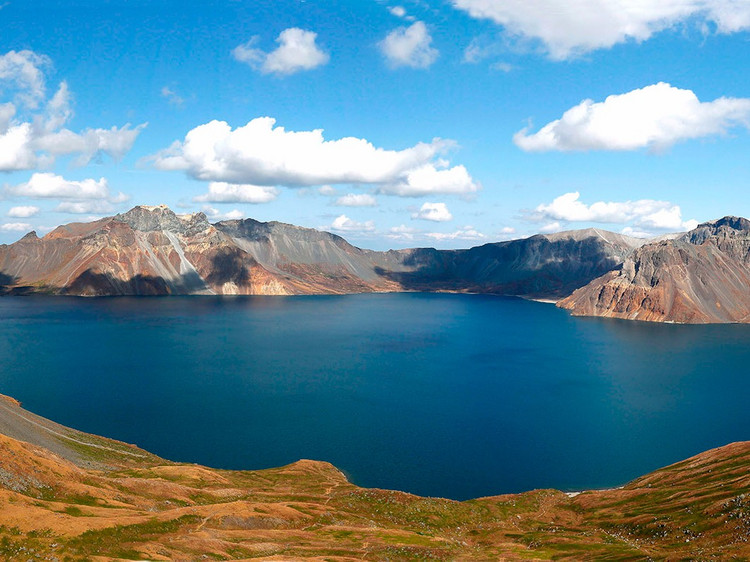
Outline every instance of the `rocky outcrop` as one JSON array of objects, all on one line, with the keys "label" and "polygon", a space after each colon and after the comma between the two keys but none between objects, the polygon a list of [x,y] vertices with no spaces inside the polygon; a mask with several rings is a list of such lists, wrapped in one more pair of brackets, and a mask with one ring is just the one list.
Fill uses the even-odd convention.
[{"label": "rocky outcrop", "polygon": [[138,206],[128,212],[90,223],[75,223],[59,227],[42,238],[32,232],[11,246],[0,246],[0,292],[90,295],[249,294],[328,294],[385,291],[455,291],[518,295],[539,298],[560,298],[617,266],[642,241],[600,230],[590,229],[489,244],[465,250],[444,251],[428,248],[378,252],[356,248],[338,235],[276,222],[264,223],[250,219],[219,222],[211,225],[204,214],[177,215],[165,206]]},{"label": "rocky outcrop", "polygon": [[42,292],[88,296],[109,295],[230,294],[290,293],[284,283],[257,263],[252,257],[235,246],[231,239],[210,224],[202,213],[179,216],[163,207],[137,207],[126,213],[91,223],[75,223],[59,227],[41,239],[31,233],[10,246],[0,246],[0,270],[5,291],[17,293]]},{"label": "rocky outcrop", "polygon": [[678,238],[645,245],[632,253],[617,270],[610,272],[578,290],[557,304],[576,315],[601,316],[650,321],[690,323],[750,322],[750,221],[743,218],[726,217],[718,220],[701,224],[695,229]]}]

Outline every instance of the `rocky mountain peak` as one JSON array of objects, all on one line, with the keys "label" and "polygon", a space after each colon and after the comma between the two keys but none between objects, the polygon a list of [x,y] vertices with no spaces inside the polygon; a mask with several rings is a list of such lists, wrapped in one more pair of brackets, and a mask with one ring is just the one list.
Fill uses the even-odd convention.
[{"label": "rocky mountain peak", "polygon": [[116,215],[113,219],[127,224],[135,230],[148,232],[153,231],[167,231],[182,234],[191,235],[203,231],[211,226],[204,213],[197,213],[189,215],[177,215],[165,205],[157,206],[137,206],[125,213]]},{"label": "rocky mountain peak", "polygon": [[745,237],[750,236],[750,220],[741,217],[729,216],[723,218],[701,224],[693,230],[684,235],[684,239],[689,243],[699,245],[703,243],[710,237],[728,238]]}]

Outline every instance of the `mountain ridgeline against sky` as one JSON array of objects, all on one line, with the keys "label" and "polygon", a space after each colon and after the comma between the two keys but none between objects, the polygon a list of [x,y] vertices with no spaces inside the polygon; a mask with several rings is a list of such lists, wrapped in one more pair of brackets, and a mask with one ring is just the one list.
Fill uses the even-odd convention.
[{"label": "mountain ridgeline against sky", "polygon": [[223,221],[211,224],[203,213],[177,215],[168,208],[137,206],[128,212],[89,223],[74,223],[58,227],[41,239],[33,231],[12,245],[0,245],[0,292],[14,294],[44,293],[88,296],[121,295],[233,294],[260,295],[331,294],[397,291],[449,291],[487,293],[559,300],[559,305],[577,315],[602,316],[641,320],[693,323],[750,321],[750,221],[732,216],[703,224],[685,234],[651,242],[597,229],[578,230],[489,244],[463,250],[410,249],[382,252],[360,249],[334,234],[277,222],[261,222],[251,219]]},{"label": "mountain ridgeline against sky", "polygon": [[74,223],[58,227],[40,239],[33,231],[12,245],[0,245],[0,287],[2,292],[16,294],[41,293],[80,295],[251,294],[260,295],[333,294],[387,291],[466,291],[558,299],[613,269],[645,241],[595,229],[535,236],[525,239],[489,244],[465,250],[440,250],[425,248],[379,252],[360,249],[334,234],[276,222],[263,223],[250,219],[210,223],[204,214],[177,215],[165,206],[152,207],[138,206],[128,212],[89,223]]},{"label": "mountain ridgeline against sky", "polygon": [[613,317],[640,320],[691,323],[750,322],[750,221],[743,218],[727,217],[702,224],[695,229],[677,238],[649,244],[635,250],[624,262],[622,267],[610,272],[579,289],[558,304],[578,315]]}]

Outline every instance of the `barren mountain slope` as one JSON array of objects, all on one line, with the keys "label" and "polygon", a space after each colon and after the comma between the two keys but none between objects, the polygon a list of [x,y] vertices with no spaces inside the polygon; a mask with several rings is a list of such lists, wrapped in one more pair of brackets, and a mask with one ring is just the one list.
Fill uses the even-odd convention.
[{"label": "barren mountain slope", "polygon": [[16,292],[45,292],[80,295],[154,295],[177,294],[286,294],[290,292],[279,279],[265,270],[248,254],[240,249],[225,235],[212,226],[202,213],[178,216],[165,207],[136,207],[129,212],[91,223],[75,223],[59,227],[40,239],[32,232],[15,244],[0,247],[0,272],[6,286],[15,287]]},{"label": "barren mountain slope", "polygon": [[212,226],[203,214],[177,215],[167,208],[138,206],[126,213],[84,224],[75,223],[60,227],[40,239],[33,232],[14,244],[0,246],[0,291],[18,293],[42,292],[79,295],[255,294],[327,294],[384,291],[465,291],[559,299],[618,265],[642,240],[593,229],[487,244],[466,250],[440,250],[425,248],[381,252],[359,249],[337,235],[277,222],[262,223],[251,219],[219,222]]},{"label": "barren mountain slope", "polygon": [[639,320],[693,323],[728,322],[750,322],[750,220],[734,217],[726,217],[702,225],[680,237],[643,246],[627,258],[620,269],[610,272],[578,290],[558,304],[576,315],[604,316]]},{"label": "barren mountain slope", "polygon": [[398,253],[404,268],[388,271],[385,264],[378,270],[410,290],[454,290],[556,299],[564,296],[620,264],[626,256],[646,241],[596,229],[581,230],[534,236],[528,238],[484,245],[465,250],[441,251],[430,249],[403,250]]}]

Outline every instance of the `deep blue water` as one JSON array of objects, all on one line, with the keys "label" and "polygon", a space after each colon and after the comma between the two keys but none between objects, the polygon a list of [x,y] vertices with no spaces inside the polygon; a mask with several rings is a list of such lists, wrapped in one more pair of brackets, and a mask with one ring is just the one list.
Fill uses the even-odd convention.
[{"label": "deep blue water", "polygon": [[545,487],[568,490],[615,486],[654,469],[715,446],[750,438],[750,375],[750,325],[685,326],[574,318],[551,305],[495,296],[430,294],[384,294],[343,296],[218,298],[198,297],[85,299],[38,297],[0,298],[0,392],[18,398],[30,410],[72,427],[133,443],[169,459],[237,469],[273,468],[305,457],[329,461],[345,471],[356,484],[459,499]]}]

